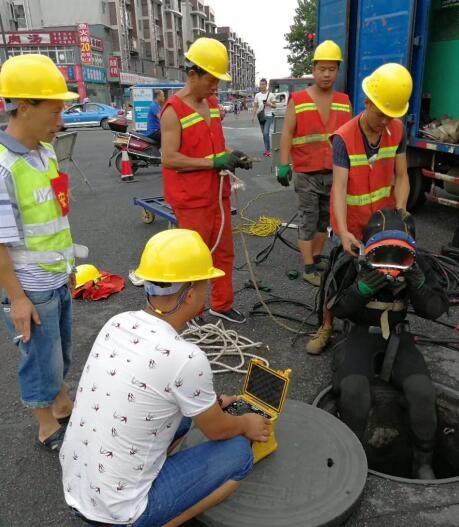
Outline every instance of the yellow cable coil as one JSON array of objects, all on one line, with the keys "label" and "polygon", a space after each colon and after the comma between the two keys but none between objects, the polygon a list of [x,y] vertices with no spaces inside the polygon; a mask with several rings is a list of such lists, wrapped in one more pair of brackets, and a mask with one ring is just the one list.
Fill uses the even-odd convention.
[{"label": "yellow cable coil", "polygon": [[283,221],[279,217],[261,215],[256,221],[245,216],[245,213],[249,207],[251,205],[260,198],[264,196],[284,191],[281,189],[274,191],[261,193],[256,196],[243,207],[239,214],[240,219],[238,225],[235,227],[234,232],[239,233],[243,233],[255,236],[264,237],[273,236],[278,231]]}]

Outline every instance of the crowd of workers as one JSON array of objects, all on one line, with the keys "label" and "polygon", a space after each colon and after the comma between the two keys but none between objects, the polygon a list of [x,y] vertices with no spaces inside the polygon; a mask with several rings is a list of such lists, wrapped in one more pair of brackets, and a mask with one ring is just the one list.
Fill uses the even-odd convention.
[{"label": "crowd of workers", "polygon": [[[240,324],[246,319],[233,305],[232,271],[234,260],[230,203],[230,173],[253,166],[249,155],[226,146],[216,95],[219,80],[229,80],[227,49],[215,39],[199,38],[186,53],[186,86],[166,101],[161,110],[163,94],[158,92],[149,118],[150,132],[162,145],[164,195],[178,219],[179,229],[158,233],[147,242],[135,274],[143,280],[148,304],[139,310],[118,314],[103,326],[90,351],[73,402],[63,384],[71,362],[71,291],[74,281],[75,259],[85,251],[73,243],[68,220],[68,180],[59,170],[51,141],[60,128],[63,103],[78,96],[68,91],[63,76],[48,57],[33,54],[14,57],[4,63],[0,75],[0,96],[5,98],[10,115],[7,131],[0,133],[0,279],[2,307],[9,333],[19,348],[19,382],[22,401],[38,419],[38,441],[42,447],[60,453],[65,500],[75,515],[92,525],[178,526],[228,497],[251,471],[253,460],[250,442],[268,440],[270,421],[256,413],[234,416],[222,411],[235,397],[215,395],[209,362],[202,349],[182,339],[179,332],[186,322],[203,312],[208,281],[212,279],[209,314]],[[435,392],[424,360],[405,324],[408,303],[423,317],[435,319],[448,309],[448,300],[427,260],[417,254],[413,218],[405,211],[409,188],[404,127],[400,119],[407,111],[412,85],[409,71],[397,64],[383,64],[363,81],[366,109],[354,118],[348,96],[333,89],[343,58],[335,42],[325,41],[316,48],[313,64],[314,85],[290,97],[281,142],[281,164],[276,175],[280,184],[288,187],[293,175],[300,216],[298,245],[304,260],[304,281],[323,288],[322,325],[306,349],[315,355],[324,349],[332,332],[333,316],[347,320],[347,329],[337,354],[334,380],[341,418],[361,439],[371,404],[370,384],[376,375],[393,384],[404,394],[413,438],[413,478],[433,479],[432,459],[436,427]],[[265,143],[265,155],[270,155],[269,130],[274,104],[264,81],[252,117],[258,116]],[[192,422],[209,438],[207,443],[169,455]],[[339,242],[326,266],[322,251],[330,218]]]}]

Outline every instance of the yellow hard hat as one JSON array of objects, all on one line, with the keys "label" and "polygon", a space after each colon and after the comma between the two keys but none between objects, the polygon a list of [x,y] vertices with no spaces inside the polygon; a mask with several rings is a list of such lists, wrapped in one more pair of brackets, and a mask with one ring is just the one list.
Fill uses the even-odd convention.
[{"label": "yellow hard hat", "polygon": [[228,73],[229,60],[226,47],[216,39],[202,37],[199,38],[193,43],[185,54],[186,59],[215,77],[221,80],[227,81],[231,81],[231,77]]},{"label": "yellow hard hat", "polygon": [[68,91],[64,77],[57,67],[50,58],[44,55],[36,54],[25,54],[16,56],[8,59],[2,66],[0,74],[0,97],[11,99],[34,99],[73,100],[79,98],[78,94]]},{"label": "yellow hard hat", "polygon": [[362,83],[362,87],[365,94],[372,103],[384,114],[390,117],[395,118],[402,117],[408,111],[409,101],[412,91],[413,84],[411,74],[404,66],[394,63],[388,63],[379,67],[369,76],[365,78]]},{"label": "yellow hard hat", "polygon": [[76,267],[75,279],[76,283],[75,284],[75,288],[79,288],[89,282],[96,282],[102,277],[99,271],[94,265],[88,264],[83,264]]},{"label": "yellow hard hat", "polygon": [[135,273],[139,277],[147,281],[165,283],[190,282],[221,277],[225,274],[222,270],[215,268],[213,265],[211,252],[197,232],[185,229],[171,229],[159,233],[149,239],[142,254],[139,266]]},{"label": "yellow hard hat", "polygon": [[340,48],[334,41],[330,40],[326,40],[318,45],[315,50],[313,58],[313,61],[336,61],[343,62],[342,53]]}]

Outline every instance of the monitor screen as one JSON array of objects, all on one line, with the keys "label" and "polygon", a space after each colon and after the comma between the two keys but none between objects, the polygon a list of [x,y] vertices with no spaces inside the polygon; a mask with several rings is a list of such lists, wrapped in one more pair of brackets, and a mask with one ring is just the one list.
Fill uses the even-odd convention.
[{"label": "monitor screen", "polygon": [[253,364],[250,371],[250,375],[247,383],[246,392],[250,395],[263,402],[273,408],[279,409],[282,401],[282,396],[286,380],[272,373],[257,365]]}]

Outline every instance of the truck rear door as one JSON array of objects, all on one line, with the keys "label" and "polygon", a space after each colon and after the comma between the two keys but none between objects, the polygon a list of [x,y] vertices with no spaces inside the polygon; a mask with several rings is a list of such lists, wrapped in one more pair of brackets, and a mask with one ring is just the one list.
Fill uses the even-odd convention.
[{"label": "truck rear door", "polygon": [[356,41],[354,57],[350,57],[354,67],[353,84],[352,89],[349,90],[352,95],[352,102],[355,114],[363,109],[364,95],[361,87],[363,79],[379,66],[388,62],[394,62],[402,64],[410,68],[412,39],[416,0],[369,0],[358,2],[356,25]]},{"label": "truck rear door", "polygon": [[340,46],[343,54],[343,63],[340,69],[339,76],[335,88],[344,92],[346,88],[346,82],[348,59],[347,55],[348,49],[349,27],[349,18],[350,0],[319,0],[317,8],[317,43],[321,43],[325,40],[332,40]]}]

